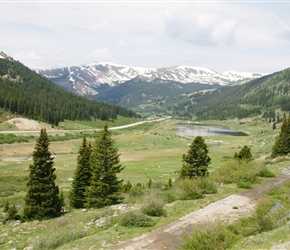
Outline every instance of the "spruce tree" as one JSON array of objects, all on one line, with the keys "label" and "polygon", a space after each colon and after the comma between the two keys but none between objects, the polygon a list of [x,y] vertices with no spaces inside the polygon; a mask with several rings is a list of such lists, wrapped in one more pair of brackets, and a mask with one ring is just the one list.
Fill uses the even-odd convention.
[{"label": "spruce tree", "polygon": [[289,115],[287,119],[285,115],[282,122],[282,123],[280,132],[278,136],[276,137],[275,142],[272,148],[272,151],[271,156],[274,157],[286,155],[290,152],[290,117]]},{"label": "spruce tree", "polygon": [[91,177],[90,159],[91,153],[91,144],[87,142],[86,137],[84,137],[83,140],[82,144],[79,150],[79,154],[77,158],[77,166],[74,175],[74,179],[72,183],[72,188],[69,195],[70,203],[71,206],[77,208],[81,208],[85,207],[85,192],[87,187],[89,186]]},{"label": "spruce tree", "polygon": [[208,155],[208,150],[203,138],[201,136],[197,136],[193,141],[187,153],[183,155],[182,159],[183,163],[183,166],[180,173],[180,177],[190,177],[188,178],[204,177],[208,175],[208,169],[207,171],[208,166],[211,162],[211,160],[209,156]]},{"label": "spruce tree", "polygon": [[245,145],[239,152],[240,153],[235,153],[234,156],[234,158],[241,160],[243,160],[248,161],[248,162],[253,160],[254,159],[252,155],[251,151],[249,147]]},{"label": "spruce tree", "polygon": [[25,197],[25,204],[23,216],[23,220],[35,220],[47,219],[59,216],[62,212],[63,207],[64,203],[63,200],[63,196],[60,194],[58,186],[56,186],[55,181],[56,177],[53,159],[49,150],[49,141],[47,133],[45,129],[41,129],[40,136],[37,140],[33,154],[33,164],[30,164],[29,180],[27,184],[28,188],[27,193]]},{"label": "spruce tree", "polygon": [[91,154],[90,163],[92,171],[92,176],[91,180],[90,185],[87,189],[86,194],[86,207],[102,207],[119,203],[121,201],[120,192],[120,188],[122,180],[118,180],[117,175],[119,173],[125,168],[119,163],[119,155],[118,150],[115,146],[115,142],[112,138],[107,125],[105,125],[103,130],[100,132],[100,136],[96,140],[93,145]]}]

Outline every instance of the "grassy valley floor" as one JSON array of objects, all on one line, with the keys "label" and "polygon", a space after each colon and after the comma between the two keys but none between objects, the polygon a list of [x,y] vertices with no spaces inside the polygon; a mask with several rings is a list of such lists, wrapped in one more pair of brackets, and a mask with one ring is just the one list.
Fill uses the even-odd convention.
[{"label": "grassy valley floor", "polygon": [[[0,242],[1,249],[23,249],[32,245],[36,249],[106,249],[126,240],[139,236],[143,233],[151,231],[169,224],[190,213],[205,207],[232,194],[244,192],[247,190],[238,188],[235,184],[222,185],[218,183],[218,193],[207,195],[204,199],[192,200],[178,200],[164,205],[168,216],[155,218],[156,225],[148,228],[127,228],[120,226],[118,222],[123,213],[122,208],[131,209],[141,207],[146,196],[134,196],[124,195],[124,206],[99,209],[79,210],[71,208],[67,205],[65,209],[66,213],[61,217],[47,221],[38,221],[22,223],[15,221],[8,221],[1,225],[0,232],[1,237]],[[121,154],[120,161],[125,168],[119,176],[125,183],[129,181],[134,185],[138,183],[145,187],[150,179],[157,191],[168,197],[169,190],[158,191],[168,183],[169,177],[174,181],[179,175],[179,171],[182,165],[181,156],[186,153],[193,138],[178,137],[174,128],[178,120],[169,119],[163,121],[148,123],[120,130],[112,130],[113,137]],[[287,167],[290,163],[288,158],[273,160],[269,158],[275,137],[279,132],[279,124],[274,131],[271,125],[259,117],[250,119],[223,121],[209,121],[216,126],[224,126],[245,132],[249,136],[209,136],[204,138],[209,150],[209,155],[212,159],[209,167],[210,175],[231,160],[235,152],[237,152],[245,145],[249,146],[257,164],[265,165],[270,170],[277,175],[281,174],[281,169]],[[21,210],[24,204],[23,198],[25,194],[29,165],[32,161],[31,157],[35,144],[34,137],[27,142],[10,144],[0,144],[0,179],[1,210],[0,221],[4,219],[3,205],[7,201],[16,205],[17,209]],[[82,135],[78,138],[59,141],[51,141],[50,150],[56,156],[54,160],[56,169],[57,183],[64,193],[66,205],[69,204],[68,195],[75,169],[78,151],[82,141]],[[60,130],[78,128],[78,132],[68,131],[71,136],[77,133],[84,133],[81,129],[92,129],[92,124],[75,123],[61,124]],[[105,217],[110,218],[100,227],[96,222]],[[93,143],[98,133],[92,130],[92,136],[87,139]],[[230,205],[232,210],[235,205]],[[56,137],[56,132],[52,132]]]}]

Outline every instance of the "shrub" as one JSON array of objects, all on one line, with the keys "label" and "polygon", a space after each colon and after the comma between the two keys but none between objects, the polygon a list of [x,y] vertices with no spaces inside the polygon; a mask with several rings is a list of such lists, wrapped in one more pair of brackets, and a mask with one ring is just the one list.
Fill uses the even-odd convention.
[{"label": "shrub", "polygon": [[254,235],[266,231],[273,229],[274,227],[273,219],[280,211],[276,210],[275,213],[270,213],[271,208],[276,203],[270,202],[266,203],[262,203],[258,205],[253,215],[249,217],[245,218],[241,218],[230,226],[229,228],[236,234],[246,236]]},{"label": "shrub", "polygon": [[270,214],[270,210],[268,206],[267,205],[265,206],[261,205],[257,207],[256,212],[256,218],[258,227],[258,231],[259,233],[271,230],[274,228],[274,224]]},{"label": "shrub", "polygon": [[130,189],[129,194],[130,197],[136,197],[144,195],[143,189],[141,184],[139,183],[138,183]]},{"label": "shrub", "polygon": [[166,196],[166,201],[167,203],[171,203],[177,200],[177,198],[175,194],[171,191],[167,193]]},{"label": "shrub", "polygon": [[62,245],[66,244],[66,243],[80,239],[84,237],[88,234],[86,230],[82,228],[75,227],[66,220],[64,220],[61,218],[58,222],[55,228],[49,233],[37,238],[33,243],[34,248],[37,249],[55,249]]},{"label": "shrub", "polygon": [[225,226],[224,226],[217,222],[218,223],[211,223],[206,226],[206,228],[196,228],[193,232],[191,236],[187,236],[186,235],[184,244],[182,245],[180,249],[183,250],[189,250],[187,249],[196,250],[220,250],[225,249],[229,247],[239,239],[239,237],[232,232]]},{"label": "shrub", "polygon": [[206,177],[204,178],[200,178],[196,179],[197,184],[198,186],[201,190],[202,194],[212,194],[217,193],[217,188],[212,178]]},{"label": "shrub", "polygon": [[172,180],[173,179],[169,178],[168,183],[168,187],[170,187],[171,189],[172,185]]},{"label": "shrub", "polygon": [[10,205],[9,201],[6,201],[4,205],[4,209],[3,209],[6,214],[3,221],[4,223],[9,220],[19,220],[20,218],[20,214],[19,216],[18,211],[15,205],[14,204]]},{"label": "shrub", "polygon": [[147,215],[152,216],[161,217],[159,216],[164,216],[166,215],[166,211],[164,208],[164,201],[159,198],[155,193],[152,193],[145,197],[146,204],[142,207],[142,212]]},{"label": "shrub", "polygon": [[177,183],[175,191],[176,193],[176,197],[181,200],[190,200],[203,198],[204,196],[201,189],[198,186],[196,179],[192,179],[187,178],[183,179],[179,179]]},{"label": "shrub", "polygon": [[273,186],[267,193],[269,195],[273,196],[280,197],[285,194],[284,190],[282,189],[284,188],[278,187]]},{"label": "shrub", "polygon": [[131,182],[128,180],[125,185],[124,183],[122,187],[123,192],[127,193],[131,190],[132,186]]},{"label": "shrub", "polygon": [[54,249],[62,245],[75,240],[80,239],[86,236],[87,234],[84,229],[79,230],[77,229],[73,229],[69,231],[67,230],[61,231],[57,231],[53,232],[50,236],[48,236],[38,239],[35,245],[35,248],[38,249]]},{"label": "shrub", "polygon": [[149,189],[152,188],[152,179],[150,177],[148,182],[147,185],[147,186]]},{"label": "shrub", "polygon": [[225,184],[243,182],[248,182],[253,184],[259,182],[258,176],[262,168],[259,164],[253,161],[247,162],[248,161],[233,160],[229,162],[228,162],[217,170],[214,175],[216,180]]},{"label": "shrub", "polygon": [[237,187],[239,188],[248,189],[252,189],[253,187],[253,185],[249,182],[245,182],[241,181],[237,183]]},{"label": "shrub", "polygon": [[150,227],[154,225],[155,223],[155,221],[150,217],[144,214],[139,211],[128,211],[130,212],[126,212],[121,218],[119,222],[121,226],[128,227]]},{"label": "shrub", "polygon": [[270,178],[275,177],[275,174],[268,170],[268,169],[264,169],[260,171],[258,175],[259,177]]}]

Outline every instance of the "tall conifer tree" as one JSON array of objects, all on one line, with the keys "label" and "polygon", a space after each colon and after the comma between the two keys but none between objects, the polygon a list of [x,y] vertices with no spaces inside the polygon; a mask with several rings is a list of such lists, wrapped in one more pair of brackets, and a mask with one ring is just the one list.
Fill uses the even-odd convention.
[{"label": "tall conifer tree", "polygon": [[117,174],[121,172],[124,168],[119,162],[119,155],[118,150],[115,146],[115,141],[111,138],[111,134],[108,129],[108,126],[106,125],[93,145],[92,150],[90,161],[92,172],[92,176],[91,180],[90,185],[87,189],[86,196],[87,194],[86,205],[88,207],[102,207],[119,203],[121,201],[120,192],[120,185],[122,181],[117,178]]},{"label": "tall conifer tree", "polygon": [[72,190],[71,188],[69,199],[70,197],[70,205],[73,207],[77,208],[81,208],[85,207],[85,198],[86,200],[85,193],[86,189],[90,184],[90,180],[92,175],[90,165],[91,148],[91,144],[87,142],[86,137],[84,137],[83,140],[82,144],[79,150],[79,154],[77,158],[77,165],[76,170],[74,175],[74,179],[72,183]]},{"label": "tall conifer tree", "polygon": [[203,138],[201,136],[197,136],[193,141],[187,153],[183,155],[182,159],[183,163],[183,166],[180,173],[180,177],[190,177],[188,178],[204,177],[208,175],[208,171],[207,168],[211,161],[210,157],[208,155],[208,150]]},{"label": "tall conifer tree", "polygon": [[43,219],[47,219],[59,216],[61,213],[64,205],[63,200],[63,196],[60,194],[58,186],[56,186],[55,181],[56,177],[53,159],[49,150],[49,142],[47,133],[45,129],[41,129],[40,136],[37,140],[33,154],[33,164],[30,164],[29,180],[27,184],[29,188],[25,197],[25,204],[23,216],[23,220],[32,220],[36,219],[39,220]]},{"label": "tall conifer tree", "polygon": [[272,150],[271,156],[274,157],[286,155],[290,152],[290,117],[289,115],[287,119],[285,115],[282,122],[282,123],[280,132],[278,136],[277,136],[274,144]]}]

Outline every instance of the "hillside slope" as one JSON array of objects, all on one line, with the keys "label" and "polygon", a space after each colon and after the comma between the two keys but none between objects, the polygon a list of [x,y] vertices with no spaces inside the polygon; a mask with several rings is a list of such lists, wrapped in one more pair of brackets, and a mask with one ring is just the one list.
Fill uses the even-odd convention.
[{"label": "hillside slope", "polygon": [[186,106],[178,106],[180,112],[186,114],[194,114],[200,119],[212,119],[241,118],[253,115],[261,114],[265,111],[274,110],[279,108],[285,112],[290,111],[290,68],[274,73],[249,82],[242,85],[228,86],[214,90],[215,91],[199,92],[187,96],[190,104],[186,103]]},{"label": "hillside slope", "polygon": [[198,91],[210,89],[219,87],[220,85],[216,84],[208,85],[210,84],[193,83],[181,84],[183,83],[172,81],[165,81],[161,80],[147,81],[138,77],[119,85],[109,88],[98,95],[90,97],[93,99],[119,105],[130,108],[138,106],[144,104],[156,103],[158,106],[158,102],[162,101],[167,98],[176,96],[185,93],[190,93],[194,91]]},{"label": "hillside slope", "polygon": [[65,119],[72,120],[90,120],[91,118],[95,118],[103,120],[116,119],[118,114],[119,115],[130,117],[137,117],[137,114],[124,108],[90,100],[65,91],[58,87],[53,83],[44,77],[31,70],[22,64],[10,58],[0,58],[0,108],[34,119],[50,123],[56,125]]}]

